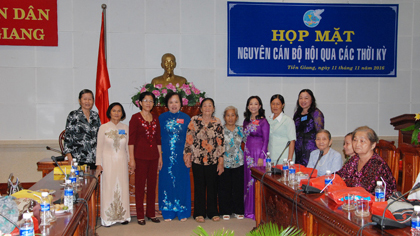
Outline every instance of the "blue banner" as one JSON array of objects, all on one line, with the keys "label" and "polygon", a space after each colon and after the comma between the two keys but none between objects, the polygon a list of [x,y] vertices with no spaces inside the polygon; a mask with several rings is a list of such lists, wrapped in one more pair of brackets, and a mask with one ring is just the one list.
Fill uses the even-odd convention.
[{"label": "blue banner", "polygon": [[228,76],[293,76],[354,77],[397,77],[397,52],[398,4],[317,4],[275,3],[227,2],[228,12]]}]

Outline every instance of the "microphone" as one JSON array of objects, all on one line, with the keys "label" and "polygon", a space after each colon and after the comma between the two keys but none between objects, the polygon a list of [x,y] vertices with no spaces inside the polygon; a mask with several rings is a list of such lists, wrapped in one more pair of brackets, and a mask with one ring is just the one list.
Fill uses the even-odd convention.
[{"label": "microphone", "polygon": [[319,161],[322,158],[324,151],[322,150],[321,149],[316,163],[315,166],[314,166],[312,171],[308,178],[308,184],[306,185],[302,185],[302,187],[305,186],[304,191],[306,194],[315,193],[319,193],[322,191],[314,187],[308,185],[310,184],[310,179]]},{"label": "microphone", "polygon": [[[48,146],[46,146],[46,149],[49,150],[56,152],[62,155],[63,153],[59,150],[52,148]],[[60,159],[57,160],[59,161],[64,161],[64,156],[62,160]],[[61,158],[61,157],[62,156],[58,157]]]},{"label": "microphone", "polygon": [[[64,175],[66,176],[66,174],[62,169],[58,163],[56,159],[56,157],[52,156],[51,157],[51,158],[56,164]],[[64,158],[64,156],[60,156],[59,158]]]},{"label": "microphone", "polygon": [[273,174],[281,174],[282,172],[282,170],[277,168],[275,168],[277,165],[281,157],[285,151],[289,146],[291,142],[292,141],[288,141],[284,149],[277,160],[274,166],[273,168],[272,166],[271,170]]},{"label": "microphone", "polygon": [[420,188],[420,182],[413,187],[413,188],[397,198],[396,200],[387,205],[382,215],[383,216],[376,215],[372,215],[371,220],[372,218],[372,221],[377,223],[377,224],[381,229],[385,229],[386,227],[401,228],[407,227],[407,225],[400,223],[399,222],[385,217],[385,214],[390,205],[391,205],[396,202],[403,197],[411,192]]}]

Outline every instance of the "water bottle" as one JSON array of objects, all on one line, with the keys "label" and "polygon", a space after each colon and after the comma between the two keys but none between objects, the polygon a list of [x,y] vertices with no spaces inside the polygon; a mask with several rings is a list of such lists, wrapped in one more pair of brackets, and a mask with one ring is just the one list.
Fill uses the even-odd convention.
[{"label": "water bottle", "polygon": [[77,178],[75,174],[75,170],[73,168],[70,170],[70,174],[69,179],[70,180],[72,185],[73,185],[73,188],[76,188],[77,184]]},{"label": "water bottle", "polygon": [[41,201],[41,208],[40,215],[41,221],[40,225],[49,225],[50,221],[50,202],[48,198],[49,195],[48,192],[42,192],[41,195],[42,196]]},{"label": "water bottle", "polygon": [[384,187],[381,185],[383,184],[382,181],[376,181],[377,185],[375,189],[375,202],[384,202],[385,200],[385,196]]},{"label": "water bottle", "polygon": [[290,161],[289,172],[289,182],[293,184],[294,183],[296,182],[296,171],[294,166],[294,162],[292,161]]},{"label": "water bottle", "polygon": [[328,184],[328,186],[324,191],[327,196],[328,194],[329,185],[330,187],[333,183],[331,172],[330,170],[326,170],[325,178],[324,182],[326,187]]},{"label": "water bottle", "polygon": [[266,172],[271,171],[272,164],[271,161],[270,152],[267,152],[266,159]]},{"label": "water bottle", "polygon": [[283,176],[284,176],[283,180],[286,181],[288,180],[289,172],[289,164],[287,159],[284,159],[283,162],[282,168],[283,172]]},{"label": "water bottle", "polygon": [[80,184],[79,183],[79,173],[78,162],[74,162],[74,165],[71,167],[75,170],[76,180],[76,185]]},{"label": "water bottle", "polygon": [[34,225],[32,219],[32,214],[28,212],[23,214],[23,221],[19,226],[20,234],[18,235],[23,236],[34,236]]},{"label": "water bottle", "polygon": [[411,232],[413,236],[417,236],[420,235],[420,206],[416,205],[418,206],[414,206],[414,211],[411,218]]},{"label": "water bottle", "polygon": [[68,211],[72,211],[73,210],[73,206],[74,192],[73,187],[71,181],[72,180],[66,180],[66,183],[64,191],[64,204],[67,208]]}]

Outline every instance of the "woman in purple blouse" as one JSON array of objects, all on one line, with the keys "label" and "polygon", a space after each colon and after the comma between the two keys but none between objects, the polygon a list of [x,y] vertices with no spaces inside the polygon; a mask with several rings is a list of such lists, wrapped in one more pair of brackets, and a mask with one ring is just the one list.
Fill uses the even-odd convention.
[{"label": "woman in purple blouse", "polygon": [[306,167],[310,158],[310,154],[312,151],[317,149],[315,141],[317,131],[324,129],[324,117],[322,112],[317,108],[316,103],[315,97],[310,89],[302,89],[299,94],[296,106],[296,111],[294,115],[293,119],[295,123],[296,131],[295,156],[295,163],[303,165]]},{"label": "woman in purple blouse", "polygon": [[261,99],[257,96],[251,96],[247,101],[246,110],[244,113],[245,119],[243,123],[243,129],[246,142],[245,140],[244,163],[244,183],[245,217],[255,219],[254,187],[255,187],[254,180],[251,176],[251,172],[250,168],[256,166],[263,166],[268,145],[270,127],[268,122],[265,118],[265,113]]},{"label": "woman in purple blouse", "polygon": [[361,186],[374,196],[375,194],[376,181],[385,181],[386,185],[386,193],[385,199],[387,200],[391,195],[393,191],[396,191],[396,182],[388,165],[378,154],[374,152],[378,138],[374,130],[366,126],[362,126],[357,128],[353,133],[353,139],[352,143],[355,154],[350,159],[337,173],[344,181],[348,187],[356,187]]}]

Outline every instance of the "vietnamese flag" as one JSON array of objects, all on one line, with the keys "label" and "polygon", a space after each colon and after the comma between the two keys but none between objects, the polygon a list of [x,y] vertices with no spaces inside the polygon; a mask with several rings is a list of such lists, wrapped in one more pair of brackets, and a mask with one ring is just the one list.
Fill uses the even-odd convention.
[{"label": "vietnamese flag", "polygon": [[99,45],[98,60],[97,68],[96,89],[95,104],[98,109],[99,116],[102,124],[106,124],[109,120],[107,116],[106,117],[106,112],[109,106],[108,90],[111,86],[110,84],[108,71],[107,68],[107,64],[105,56],[104,30],[104,15],[102,12],[102,23],[100,37]]}]

